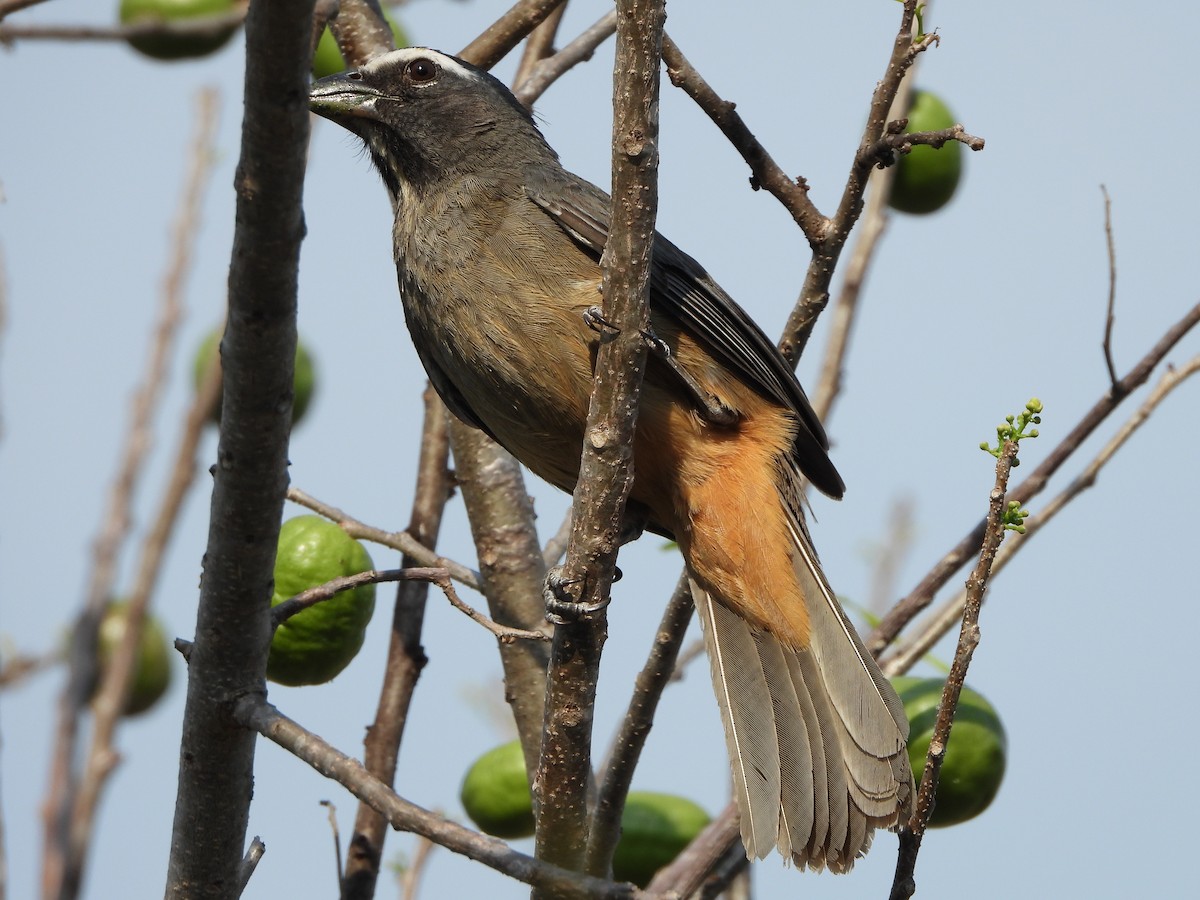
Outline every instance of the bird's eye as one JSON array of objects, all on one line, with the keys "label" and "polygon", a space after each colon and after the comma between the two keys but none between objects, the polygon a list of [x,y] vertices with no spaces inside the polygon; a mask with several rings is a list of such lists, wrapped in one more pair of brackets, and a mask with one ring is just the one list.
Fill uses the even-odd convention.
[{"label": "bird's eye", "polygon": [[435,80],[438,74],[438,67],[433,60],[426,58],[418,58],[409,62],[405,68],[405,73],[409,81],[414,84],[423,84]]}]

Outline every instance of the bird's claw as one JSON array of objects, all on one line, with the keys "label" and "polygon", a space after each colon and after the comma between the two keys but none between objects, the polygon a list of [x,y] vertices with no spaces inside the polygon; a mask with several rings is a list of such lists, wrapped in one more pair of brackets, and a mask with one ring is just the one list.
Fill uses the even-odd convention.
[{"label": "bird's claw", "polygon": [[[546,608],[546,619],[554,625],[567,625],[589,620],[608,606],[610,602],[609,597],[591,604],[574,600],[568,590],[569,586],[580,583],[578,580],[564,580],[562,566],[551,569],[547,574],[543,590],[543,597]],[[618,568],[614,574],[613,582],[622,576]]]}]

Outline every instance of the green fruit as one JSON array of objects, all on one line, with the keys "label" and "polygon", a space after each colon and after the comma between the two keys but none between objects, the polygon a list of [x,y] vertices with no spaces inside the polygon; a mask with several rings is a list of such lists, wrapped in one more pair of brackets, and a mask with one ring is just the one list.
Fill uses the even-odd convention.
[{"label": "green fruit", "polygon": [[[267,678],[278,683],[292,686],[324,683],[330,681],[348,665],[361,648],[375,606],[375,584],[369,584],[338,594],[289,618],[277,628],[272,640],[267,668]],[[273,607],[299,593],[333,579],[373,569],[372,560],[361,544],[349,536],[336,524],[313,514],[289,519],[281,528],[274,574],[275,587],[271,602]]]},{"label": "green fruit", "polygon": [[[902,212],[917,214],[931,213],[945,206],[952,197],[961,177],[963,146],[959,141],[949,141],[940,148],[921,145],[913,147],[910,153],[901,156],[896,165],[896,170],[888,202],[891,207]],[[908,116],[907,133],[937,131],[956,125],[954,116],[942,100],[932,93],[918,90],[915,94]]]},{"label": "green fruit", "polygon": [[627,798],[622,818],[622,833],[613,858],[613,874],[616,881],[628,881],[644,888],[651,880],[656,872],[673,861],[711,820],[705,810],[686,798],[669,794],[631,790]]},{"label": "green fruit", "polygon": [[[171,647],[158,620],[148,614],[144,617],[142,631],[136,653],[133,677],[124,711],[125,715],[137,715],[146,711],[156,704],[166,692],[171,682]],[[99,627],[98,661],[102,674],[123,640],[126,628],[128,607],[123,601],[109,605]]]},{"label": "green fruit", "polygon": [[[315,389],[315,365],[311,354],[303,342],[298,339],[294,367],[292,426],[301,421],[310,405]],[[207,375],[209,363],[221,364],[217,350],[222,336],[222,329],[217,329],[208,334],[198,348],[193,361],[193,385],[198,390]],[[221,414],[221,401],[219,397],[212,415],[212,421],[219,425]]]},{"label": "green fruit", "polygon": [[[121,0],[119,11],[120,23],[125,26],[148,23],[186,23],[199,24],[201,20],[223,17],[234,11],[237,6],[236,0]],[[129,43],[143,54],[161,60],[174,60],[208,55],[224,45],[238,28],[235,24],[209,34],[172,34],[168,32],[129,38]]]},{"label": "green fruit", "polygon": [[[347,67],[336,41],[330,29],[326,27],[322,34],[314,53],[312,67],[313,77],[318,79],[344,71]],[[400,25],[394,20],[389,11],[384,9],[384,20],[389,24],[396,48],[402,48],[409,45],[408,37]]]},{"label": "green fruit", "polygon": [[[929,824],[933,828],[955,825],[977,816],[990,805],[999,791],[1006,765],[1007,740],[1002,723],[996,711],[984,697],[970,688],[963,687],[939,779],[934,808]],[[892,679],[910,722],[909,758],[915,777],[919,782],[932,736],[944,684],[941,678],[918,679],[905,677]]]},{"label": "green fruit", "polygon": [[505,839],[528,837],[534,833],[534,818],[522,747],[519,739],[496,747],[479,757],[468,770],[460,789],[460,801],[471,820],[485,833]]}]

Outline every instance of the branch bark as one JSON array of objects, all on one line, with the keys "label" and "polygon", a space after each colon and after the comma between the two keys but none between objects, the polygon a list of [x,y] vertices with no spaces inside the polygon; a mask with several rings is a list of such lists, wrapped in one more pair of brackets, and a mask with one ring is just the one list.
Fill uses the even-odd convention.
[{"label": "branch bark", "polygon": [[[659,72],[665,11],[662,0],[619,0],[614,85],[612,225],[602,258],[604,316],[613,328],[602,331],[579,476],[573,504],[573,530],[564,567],[547,585],[559,618],[552,650],[542,752],[535,781],[536,841],[538,857],[575,870],[585,865],[588,829],[587,795],[591,781],[590,747],[593,709],[601,649],[606,635],[606,613],[628,495],[633,479],[632,443],[647,349],[642,335],[648,326],[648,292],[657,198]],[[589,874],[606,875],[609,859],[588,868]]]},{"label": "branch bark", "polygon": [[[415,581],[401,584],[397,589],[387,661],[374,722],[368,729],[364,744],[364,760],[367,770],[389,787],[395,783],[398,753],[407,720],[408,709],[426,658],[421,642],[422,629],[429,584]],[[448,411],[428,385],[424,393],[425,413],[415,494],[408,533],[431,549],[436,543],[445,506],[454,484],[448,466]],[[386,818],[367,804],[359,803],[340,890],[343,900],[367,900],[374,896],[387,830]],[[400,565],[407,570],[415,562],[405,555]]]},{"label": "branch bark", "polygon": [[301,198],[309,125],[307,94],[313,0],[252,4],[246,20],[247,55],[242,150],[236,177],[237,215],[229,282],[229,317],[222,345],[223,417],[194,647],[191,653],[174,826],[166,889],[167,898],[230,897],[239,884],[253,781],[255,734],[239,726],[232,713],[239,697],[265,695],[264,675],[270,635],[269,610],[274,562],[286,485],[296,339],[296,291],[299,250],[304,231]]}]

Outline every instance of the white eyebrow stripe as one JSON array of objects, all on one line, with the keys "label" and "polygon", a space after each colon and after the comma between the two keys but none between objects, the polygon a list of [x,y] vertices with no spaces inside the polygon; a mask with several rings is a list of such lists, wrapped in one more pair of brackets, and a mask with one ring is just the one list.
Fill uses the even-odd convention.
[{"label": "white eyebrow stripe", "polygon": [[455,59],[433,49],[421,47],[406,47],[373,57],[364,65],[360,67],[362,71],[373,74],[383,68],[400,67],[411,60],[424,57],[433,59],[442,69],[452,72],[464,79],[478,80],[478,76],[476,72],[466,67]]}]

